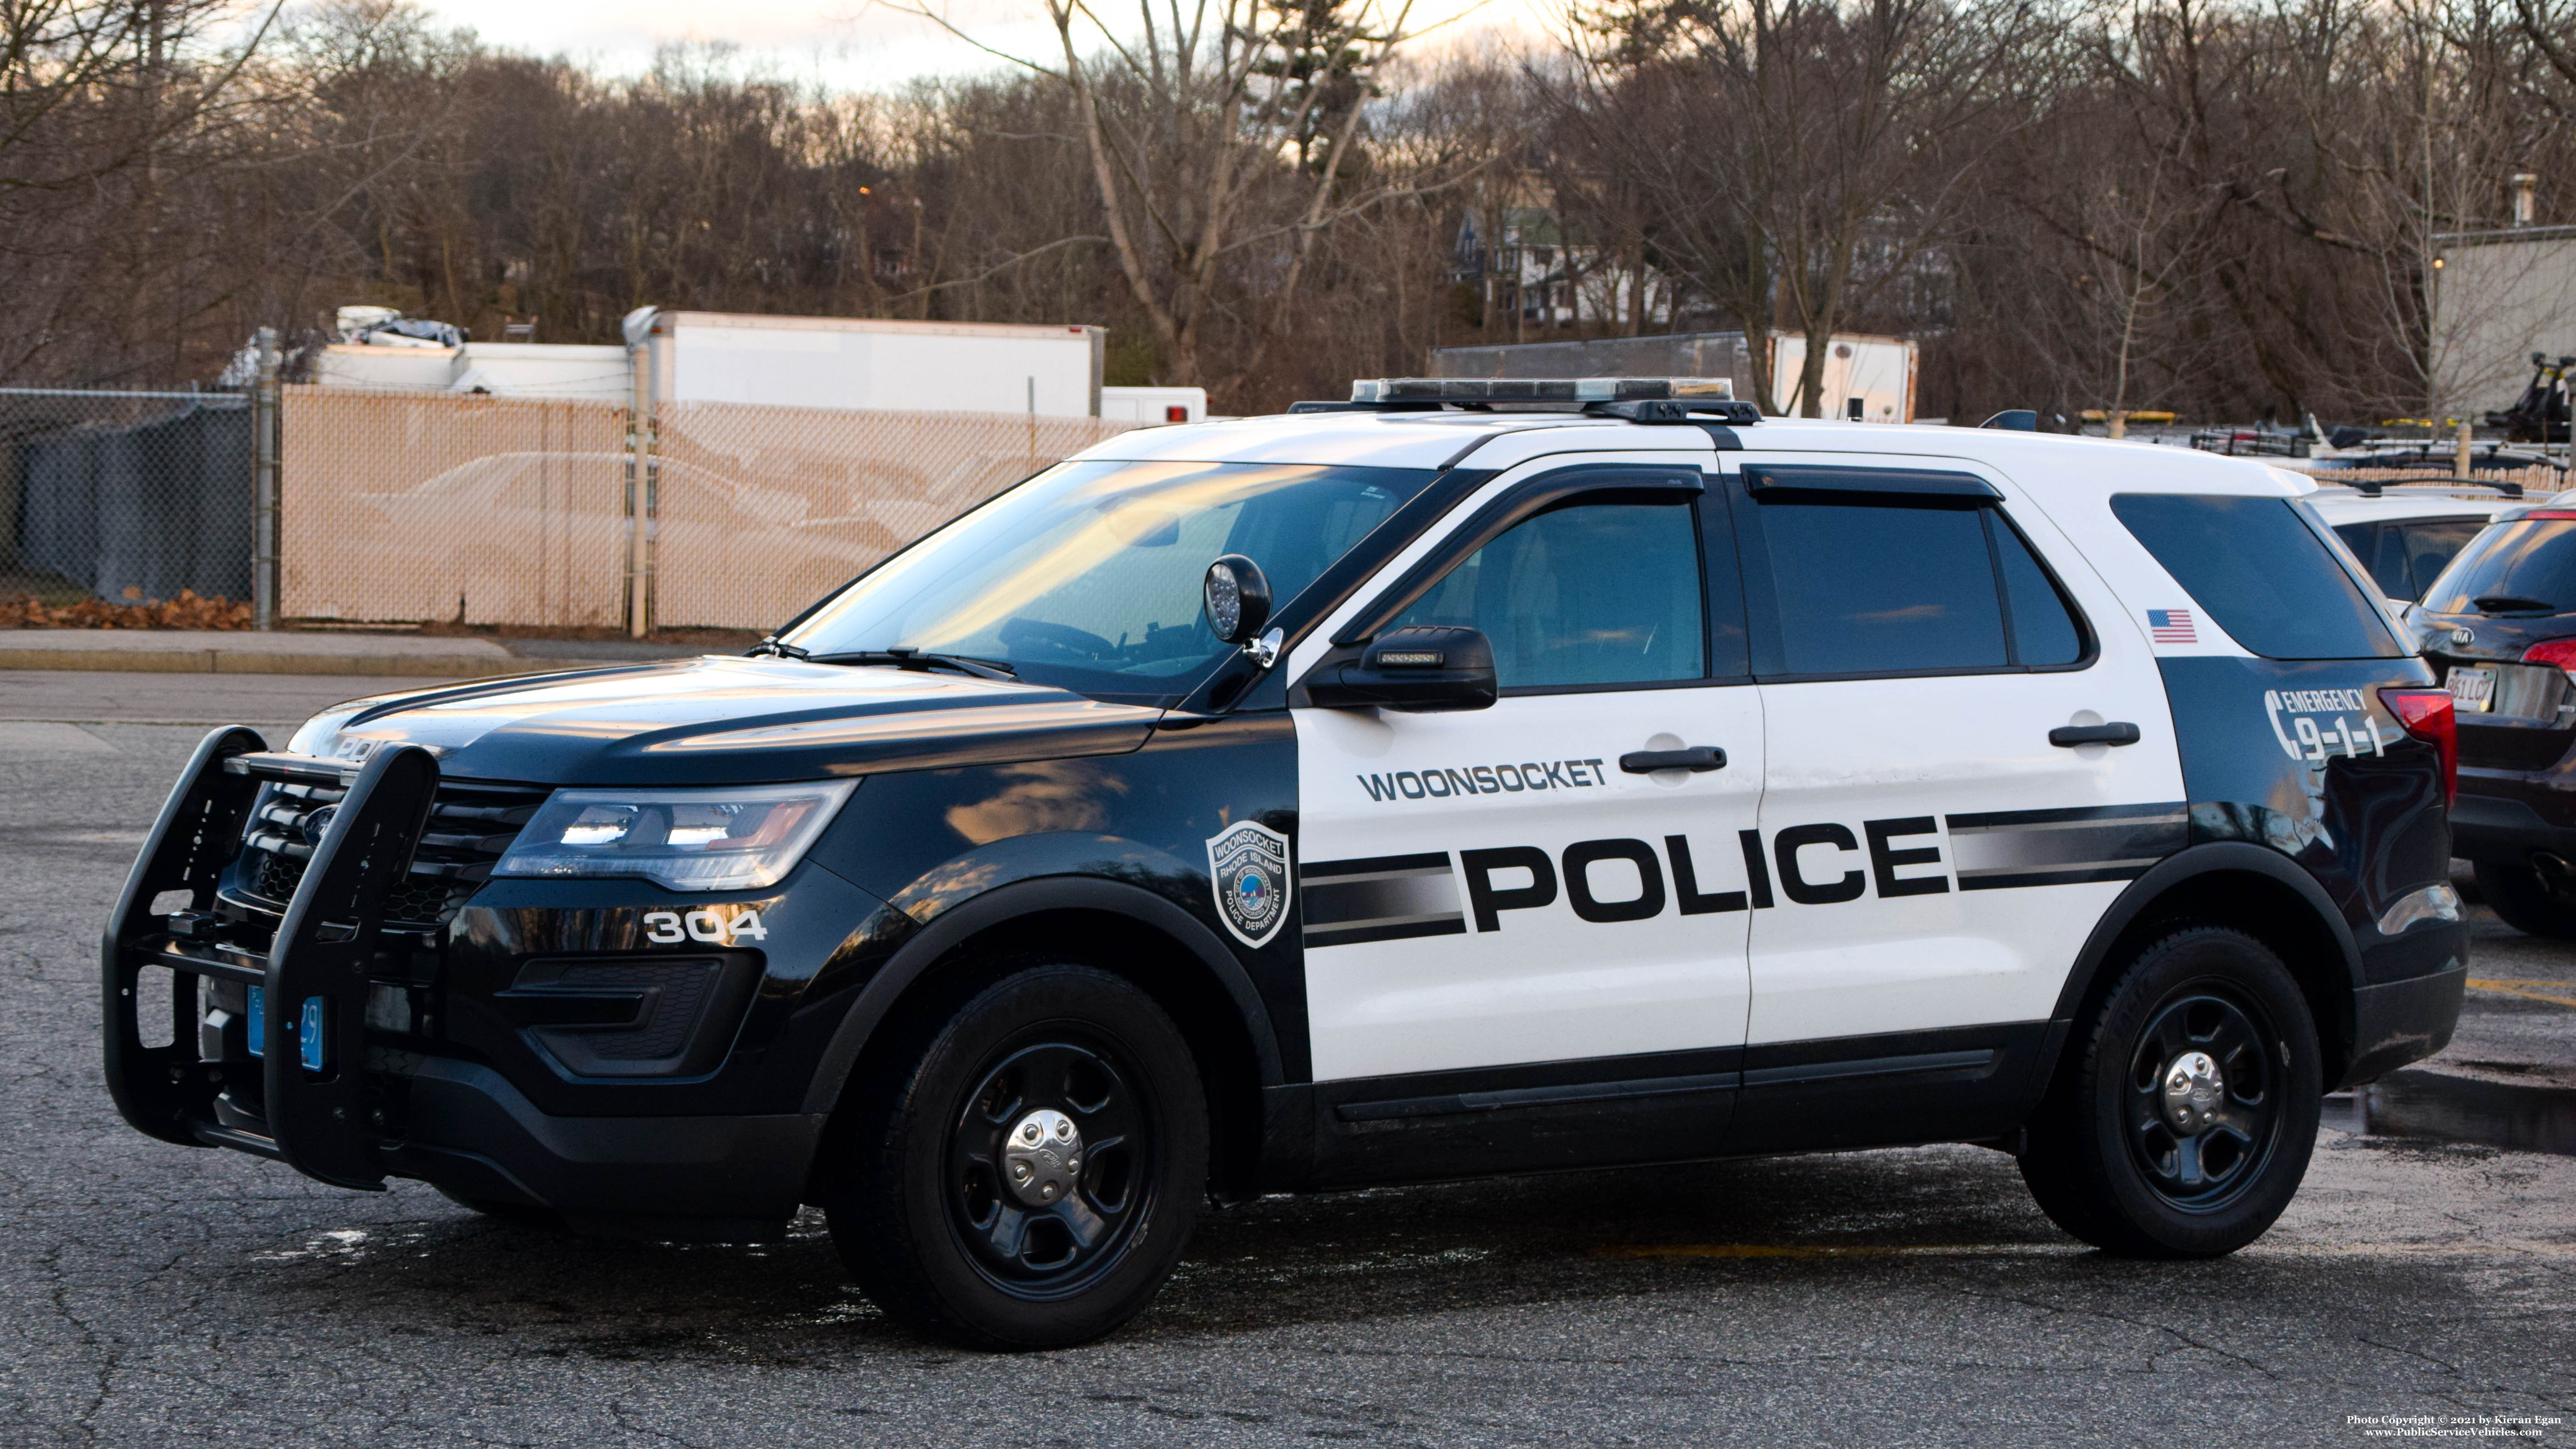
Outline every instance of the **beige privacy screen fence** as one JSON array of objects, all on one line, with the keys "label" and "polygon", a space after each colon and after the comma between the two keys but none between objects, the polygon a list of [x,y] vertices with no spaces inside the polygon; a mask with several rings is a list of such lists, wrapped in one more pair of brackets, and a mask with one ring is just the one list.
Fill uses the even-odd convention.
[{"label": "beige privacy screen fence", "polygon": [[[612,628],[632,623],[631,584],[643,578],[645,614],[655,626],[769,629],[907,542],[1042,467],[1133,425],[1108,420],[969,413],[862,412],[722,403],[663,403],[641,439],[630,439],[627,410],[608,403],[297,386],[284,389],[280,481],[282,614],[306,618]],[[644,546],[636,548],[634,496],[642,480]]]}]

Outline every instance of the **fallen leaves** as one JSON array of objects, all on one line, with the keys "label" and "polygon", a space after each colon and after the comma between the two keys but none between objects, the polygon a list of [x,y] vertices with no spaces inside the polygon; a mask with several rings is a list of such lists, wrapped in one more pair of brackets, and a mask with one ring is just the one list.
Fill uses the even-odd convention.
[{"label": "fallen leaves", "polygon": [[185,588],[172,600],[142,600],[139,588],[124,591],[129,602],[121,604],[93,598],[62,606],[49,606],[33,594],[0,600],[0,629],[70,628],[83,629],[248,630],[252,625],[252,610],[249,603],[202,597]]}]

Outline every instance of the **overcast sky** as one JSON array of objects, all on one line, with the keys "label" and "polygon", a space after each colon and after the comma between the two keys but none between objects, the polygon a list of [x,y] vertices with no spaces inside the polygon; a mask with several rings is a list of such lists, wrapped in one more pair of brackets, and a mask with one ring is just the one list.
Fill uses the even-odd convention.
[{"label": "overcast sky", "polygon": [[[752,62],[795,76],[849,89],[889,89],[911,76],[976,71],[996,62],[923,20],[869,0],[614,0],[425,0],[427,9],[499,46],[550,55],[562,54],[615,74],[642,70],[659,45],[682,41],[718,41],[739,45]],[[1041,60],[1054,42],[1039,0],[948,0],[948,17],[986,43]],[[1436,19],[1452,22],[1432,32],[1434,43],[1484,30],[1525,35],[1555,11],[1555,0],[1415,0],[1413,27],[1417,32]]]}]

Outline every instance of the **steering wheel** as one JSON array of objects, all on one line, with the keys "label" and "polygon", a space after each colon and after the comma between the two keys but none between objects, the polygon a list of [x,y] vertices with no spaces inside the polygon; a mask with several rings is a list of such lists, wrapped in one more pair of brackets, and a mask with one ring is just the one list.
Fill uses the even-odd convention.
[{"label": "steering wheel", "polygon": [[1101,636],[1070,626],[1015,616],[1001,625],[998,636],[1005,645],[1017,648],[1026,645],[1042,645],[1067,653],[1079,653],[1095,660],[1110,658],[1117,653],[1117,646]]}]

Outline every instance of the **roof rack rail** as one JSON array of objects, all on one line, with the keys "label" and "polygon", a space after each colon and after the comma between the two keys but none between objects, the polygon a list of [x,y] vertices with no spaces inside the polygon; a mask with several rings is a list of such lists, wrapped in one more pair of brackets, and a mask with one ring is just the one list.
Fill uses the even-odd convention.
[{"label": "roof rack rail", "polygon": [[1604,377],[1564,379],[1496,378],[1388,378],[1355,380],[1348,402],[1310,401],[1292,404],[1291,414],[1335,412],[1433,412],[1453,407],[1473,411],[1491,411],[1499,406],[1529,409],[1575,411],[1651,424],[1674,424],[1712,421],[1735,425],[1756,424],[1762,415],[1752,404],[1735,401],[1729,379]]}]

